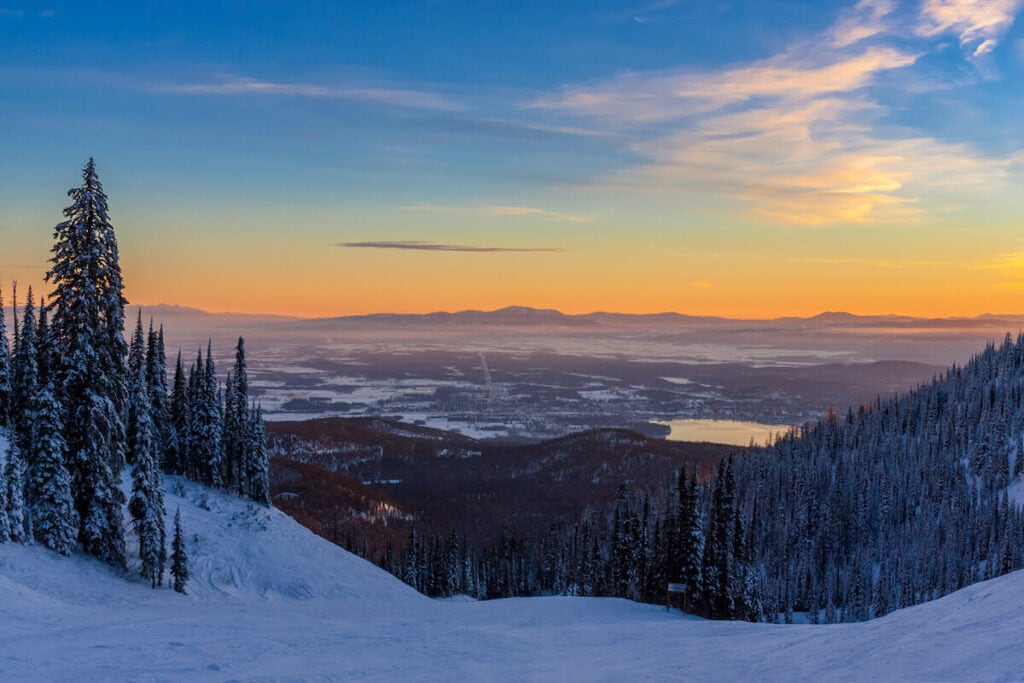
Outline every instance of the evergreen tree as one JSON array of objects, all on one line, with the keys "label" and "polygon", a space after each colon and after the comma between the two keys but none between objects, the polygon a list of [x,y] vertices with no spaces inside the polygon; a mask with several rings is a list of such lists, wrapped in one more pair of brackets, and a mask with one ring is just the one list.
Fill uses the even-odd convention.
[{"label": "evergreen tree", "polygon": [[189,394],[180,351],[179,351],[176,363],[171,395],[170,410],[171,437],[165,459],[164,468],[167,472],[180,475],[186,473],[189,444],[189,423],[191,412],[189,402]]},{"label": "evergreen tree", "polygon": [[173,538],[170,571],[173,581],[172,586],[175,591],[184,594],[190,577],[186,547],[181,523],[180,508],[176,510],[174,522],[174,533]]},{"label": "evergreen tree", "polygon": [[50,299],[52,330],[60,353],[57,380],[62,389],[65,439],[80,525],[78,534],[84,550],[109,563],[124,566],[125,558],[121,508],[123,497],[118,485],[125,452],[124,416],[126,403],[125,345],[123,335],[125,305],[116,241],[108,212],[107,200],[97,175],[92,158],[83,170],[83,185],[68,191],[73,203],[63,212],[67,219],[55,227],[51,266],[45,278],[55,287]]},{"label": "evergreen tree", "polygon": [[247,432],[248,442],[245,449],[248,455],[246,462],[248,468],[245,476],[248,483],[248,495],[255,501],[261,504],[270,505],[271,501],[269,481],[269,463],[266,442],[265,425],[261,408],[257,406],[247,413],[248,427]]},{"label": "evergreen tree", "polygon": [[19,334],[15,345],[10,413],[15,443],[24,458],[31,452],[35,418],[33,409],[37,391],[38,373],[36,338],[36,324],[33,294],[29,287]]},{"label": "evergreen tree", "polygon": [[12,442],[9,446],[3,470],[3,482],[5,486],[5,514],[7,525],[7,533],[9,540],[17,542],[27,542],[31,536],[26,526],[24,495],[24,486],[25,472],[24,457],[16,443]]},{"label": "evergreen tree", "polygon": [[157,451],[160,457],[159,465],[166,469],[173,452],[174,428],[168,397],[167,386],[166,354],[165,349],[163,327],[159,327],[159,332],[154,332],[152,320],[151,320],[147,339],[146,362],[146,376],[150,407],[150,412],[155,431]]},{"label": "evergreen tree", "polygon": [[30,458],[26,486],[26,496],[35,539],[45,546],[63,555],[68,555],[75,547],[78,528],[78,521],[73,499],[70,475],[64,463],[65,448],[60,405],[56,398],[52,377],[37,395],[35,412],[36,420],[32,454]]},{"label": "evergreen tree", "polygon": [[[6,480],[3,473],[3,468],[0,468],[0,543],[11,541],[9,521],[7,515],[7,493]],[[10,450],[12,447],[8,439],[8,446],[4,455],[5,462],[10,456]],[[0,436],[4,433],[3,428],[0,426]]]},{"label": "evergreen tree", "polygon": [[9,345],[6,329],[2,288],[0,288],[0,429],[10,424],[9,410],[11,399],[11,376],[12,372]]},{"label": "evergreen tree", "polygon": [[222,424],[223,412],[212,354],[212,343],[208,343],[207,353],[204,364],[197,368],[197,400],[193,407],[196,426],[196,449],[197,467],[200,479],[204,484],[220,489],[223,485],[222,469],[223,461]]},{"label": "evergreen tree", "polygon": [[157,445],[150,413],[150,405],[144,364],[139,362],[133,384],[133,399],[130,405],[129,430],[129,456],[133,463],[132,478],[132,493],[129,503],[134,528],[138,537],[142,576],[150,580],[154,589],[162,580],[165,560],[164,517],[163,496],[161,486],[161,473],[158,462]]},{"label": "evergreen tree", "polygon": [[229,374],[225,389],[224,446],[228,485],[237,487],[239,494],[243,496],[251,495],[248,474],[253,469],[248,448],[250,444],[249,434],[250,430],[247,369],[245,355],[244,339],[239,337],[236,349],[234,366]]}]

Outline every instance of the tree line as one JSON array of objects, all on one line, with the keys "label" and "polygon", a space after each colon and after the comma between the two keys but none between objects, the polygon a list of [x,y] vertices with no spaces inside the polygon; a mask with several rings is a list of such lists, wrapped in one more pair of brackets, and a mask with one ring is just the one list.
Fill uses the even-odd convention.
[{"label": "tree line", "polygon": [[800,612],[812,623],[861,621],[945,595],[976,582],[1024,567],[1024,516],[1013,493],[1024,467],[1024,334],[990,345],[966,363],[901,396],[884,399],[792,429],[767,446],[751,448],[725,460],[706,482],[682,471],[675,482],[650,491],[623,486],[614,505],[583,512],[573,525],[527,535],[507,527],[495,547],[474,547],[456,534],[429,537],[413,529],[407,541],[372,559],[420,591],[439,596],[464,593],[483,598],[546,594],[618,596],[653,603],[665,602],[667,582],[686,584],[685,606],[692,612],[713,618],[788,621]]},{"label": "tree line", "polygon": [[[130,345],[124,336],[126,302],[116,239],[109,215],[107,199],[91,158],[83,170],[83,184],[68,191],[72,201],[56,229],[46,281],[54,287],[48,301],[35,302],[31,288],[19,315],[15,289],[12,338],[9,342],[4,316],[0,314],[0,432],[7,437],[8,447],[0,480],[0,541],[37,542],[65,556],[78,548],[114,566],[127,567],[124,503],[137,541],[142,575],[155,587],[162,584],[169,564],[174,589],[183,592],[188,578],[187,553],[179,514],[175,515],[170,557],[167,553],[166,522],[162,480],[165,472],[233,491],[262,504],[270,504],[265,432],[260,409],[249,402],[244,340],[239,338],[234,363],[223,389],[219,388],[210,346],[185,373],[179,352],[172,388],[168,388],[163,327],[144,330],[140,310]],[[131,493],[127,502],[120,483],[124,468],[131,467]]]}]

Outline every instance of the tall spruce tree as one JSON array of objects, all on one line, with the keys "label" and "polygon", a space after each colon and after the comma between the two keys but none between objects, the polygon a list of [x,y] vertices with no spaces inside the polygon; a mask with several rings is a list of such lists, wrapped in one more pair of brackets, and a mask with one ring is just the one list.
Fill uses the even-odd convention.
[{"label": "tall spruce tree", "polygon": [[157,445],[157,451],[160,456],[160,465],[166,469],[168,461],[173,450],[172,443],[174,439],[174,426],[171,417],[167,388],[166,354],[165,349],[163,327],[159,327],[159,332],[154,332],[153,324],[151,319],[147,340],[146,361],[146,376],[151,418],[154,426]]},{"label": "tall spruce tree", "polygon": [[154,588],[162,581],[166,556],[165,543],[163,496],[161,486],[161,472],[158,461],[157,445],[151,416],[145,369],[144,364],[139,364],[134,381],[129,421],[129,459],[133,462],[132,477],[132,494],[128,504],[138,541],[141,564],[140,574],[150,581]]},{"label": "tall spruce tree", "polygon": [[11,395],[11,419],[14,438],[20,452],[26,457],[31,451],[35,418],[33,410],[37,391],[38,371],[36,336],[36,323],[33,291],[29,288],[13,359],[13,385]]},{"label": "tall spruce tree", "polygon": [[228,377],[225,390],[224,441],[225,463],[228,476],[226,485],[236,487],[241,496],[251,495],[248,478],[249,472],[253,467],[249,462],[251,458],[248,449],[250,442],[248,436],[250,428],[247,368],[246,364],[244,338],[239,337],[236,348],[235,363]]},{"label": "tall spruce tree", "polygon": [[212,342],[208,342],[208,346],[204,365],[197,369],[199,399],[195,408],[197,412],[198,442],[197,454],[201,480],[208,485],[218,488],[223,487],[223,452],[222,431],[223,409],[212,354]]},{"label": "tall spruce tree", "polygon": [[181,352],[179,351],[177,357],[171,395],[170,408],[170,422],[172,426],[172,432],[164,466],[165,471],[174,474],[185,474],[189,442],[189,423],[191,411],[189,404],[189,393],[185,373],[182,362]]},{"label": "tall spruce tree", "polygon": [[[7,515],[7,504],[6,481],[3,472],[3,468],[0,468],[0,543],[4,543],[10,541],[10,530],[9,521]],[[7,448],[3,453],[5,461],[10,455],[10,449],[13,447],[8,439],[8,444]],[[0,435],[2,435],[4,428],[0,427]]]},{"label": "tall spruce tree", "polygon": [[9,412],[11,397],[11,366],[10,351],[6,328],[2,287],[0,289],[0,428],[8,426],[10,421]]},{"label": "tall spruce tree", "polygon": [[51,377],[39,392],[35,402],[35,437],[33,441],[33,451],[30,457],[26,485],[26,496],[34,537],[41,544],[63,555],[68,555],[75,548],[78,529],[78,520],[72,493],[71,478],[64,461],[65,448],[60,404],[57,400]]},{"label": "tall spruce tree", "polygon": [[83,169],[83,185],[68,191],[73,203],[63,212],[66,220],[56,225],[50,266],[45,279],[55,287],[50,297],[51,327],[60,354],[56,374],[64,411],[64,434],[79,520],[78,536],[84,551],[119,567],[125,564],[122,507],[124,497],[118,486],[126,448],[124,422],[126,399],[125,343],[123,333],[125,303],[116,241],[110,220],[107,201],[92,158]]},{"label": "tall spruce tree", "polygon": [[190,577],[187,552],[181,521],[180,508],[176,510],[174,521],[174,533],[173,538],[170,570],[172,578],[172,586],[175,591],[184,594]]},{"label": "tall spruce tree", "polygon": [[247,443],[245,451],[247,455],[247,470],[245,475],[248,483],[248,496],[260,504],[270,505],[271,501],[269,481],[269,463],[267,450],[265,425],[261,408],[255,405],[248,413]]},{"label": "tall spruce tree", "polygon": [[9,539],[16,542],[26,542],[30,537],[30,531],[26,526],[24,493],[25,467],[24,455],[16,443],[12,442],[9,446],[3,470],[3,483],[5,487],[5,507],[7,526],[7,531]]}]

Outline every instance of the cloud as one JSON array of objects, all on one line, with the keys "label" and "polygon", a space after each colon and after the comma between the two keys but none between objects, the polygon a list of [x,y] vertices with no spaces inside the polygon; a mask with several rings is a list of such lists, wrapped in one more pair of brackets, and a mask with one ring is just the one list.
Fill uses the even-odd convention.
[{"label": "cloud", "polygon": [[843,14],[839,20],[831,30],[831,46],[835,48],[841,48],[850,46],[888,31],[886,20],[895,10],[895,0],[860,0],[855,7]]},{"label": "cloud", "polygon": [[0,7],[0,18],[4,17],[15,18],[22,18],[26,15],[23,10],[18,10],[7,8]]},{"label": "cloud", "polygon": [[708,289],[712,288],[712,284],[710,282],[702,281],[695,281],[689,283],[691,287],[698,289]]},{"label": "cloud", "polygon": [[558,221],[574,223],[584,223],[593,221],[595,217],[593,214],[575,214],[552,211],[535,207],[503,205],[465,206],[455,206],[439,205],[428,203],[418,203],[402,207],[408,210],[417,211],[453,213],[470,213],[478,215],[499,216],[532,216],[551,221]]},{"label": "cloud", "polygon": [[[528,105],[631,137],[626,145],[638,161],[614,174],[594,180],[593,186],[632,191],[732,197],[742,211],[756,218],[785,225],[826,226],[843,224],[882,225],[922,222],[935,207],[921,198],[941,195],[947,206],[959,197],[978,202],[1019,173],[1020,152],[999,156],[984,155],[967,144],[945,141],[886,123],[888,108],[878,102],[885,74],[903,69],[912,86],[925,87],[911,70],[923,52],[922,40],[907,25],[893,22],[895,0],[862,0],[839,15],[833,26],[767,59],[710,70],[681,69],[624,73],[603,81],[567,86],[534,99]],[[983,53],[992,47],[979,41],[974,51]],[[888,45],[899,37],[901,48]]]},{"label": "cloud", "polygon": [[173,94],[223,96],[254,95],[352,100],[400,107],[452,111],[462,109],[457,102],[438,94],[421,90],[384,87],[345,86],[304,83],[285,83],[261,80],[248,77],[229,75],[215,81],[190,83],[158,83],[149,85],[150,90]]},{"label": "cloud", "polygon": [[558,248],[530,248],[498,247],[467,245],[439,244],[420,241],[372,241],[370,242],[354,242],[336,243],[335,246],[346,248],[390,249],[401,250],[432,251],[474,253],[549,253],[563,251]]},{"label": "cloud", "polygon": [[992,51],[1004,33],[1012,26],[1016,15],[1024,5],[1024,0],[924,0],[921,9],[917,31],[919,35],[930,37],[947,33],[954,33],[958,35],[961,47],[972,51],[972,57],[980,57]]},{"label": "cloud", "polygon": [[531,106],[620,123],[645,123],[676,120],[766,98],[775,98],[793,101],[858,90],[870,84],[880,72],[910,66],[918,57],[893,48],[873,47],[854,55],[806,56],[802,50],[792,52],[744,66],[709,72],[678,71],[649,73],[635,72],[622,75],[604,83],[590,86],[565,88],[562,92],[537,98]]}]

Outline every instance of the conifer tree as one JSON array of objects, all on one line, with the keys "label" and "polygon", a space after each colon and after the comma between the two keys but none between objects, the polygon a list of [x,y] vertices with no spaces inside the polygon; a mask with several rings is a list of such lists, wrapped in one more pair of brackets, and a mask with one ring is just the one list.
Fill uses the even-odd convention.
[{"label": "conifer tree", "polygon": [[83,185],[68,191],[73,203],[64,212],[66,219],[55,227],[51,263],[45,279],[55,287],[50,298],[51,326],[60,354],[56,375],[64,409],[64,433],[80,525],[78,535],[84,551],[109,563],[124,566],[125,558],[121,506],[124,500],[118,484],[125,453],[124,417],[126,402],[125,346],[123,332],[125,303],[116,242],[108,211],[107,199],[97,175],[92,158],[83,170]]},{"label": "conifer tree", "polygon": [[248,477],[254,466],[249,462],[251,455],[248,450],[251,441],[249,437],[250,428],[247,372],[244,339],[240,336],[236,347],[235,363],[228,377],[225,390],[224,442],[225,462],[228,475],[228,486],[235,485],[240,495],[244,496],[251,495]]},{"label": "conifer tree", "polygon": [[37,382],[39,387],[44,387],[51,381],[57,355],[52,335],[48,321],[48,313],[45,303],[45,299],[41,297],[38,311],[39,315],[36,333],[37,359]]},{"label": "conifer tree", "polygon": [[16,445],[25,458],[31,451],[35,418],[33,410],[37,389],[38,374],[35,311],[32,289],[29,288],[18,338],[15,347],[13,367],[13,383],[11,395],[11,420],[13,428],[12,432]]},{"label": "conifer tree", "polygon": [[158,453],[161,467],[165,467],[170,454],[173,450],[174,426],[171,417],[167,388],[166,354],[165,349],[163,327],[159,327],[159,332],[154,332],[153,324],[151,319],[147,339],[146,362],[146,376],[151,418],[154,426]]},{"label": "conifer tree", "polygon": [[[9,521],[7,515],[7,505],[6,482],[3,472],[3,468],[0,468],[0,543],[11,541]],[[8,448],[4,454],[5,458],[9,457],[11,447],[8,440]],[[4,432],[0,428],[0,435]]]},{"label": "conifer tree", "polygon": [[[196,448],[197,465],[200,481],[215,488],[221,488],[223,484],[222,470],[223,460],[222,426],[223,412],[212,354],[212,343],[208,342],[207,354],[204,363],[196,369],[198,401],[192,406],[195,416],[197,441]],[[201,357],[197,365],[203,362]]]},{"label": "conifer tree", "polygon": [[10,424],[9,409],[11,398],[11,364],[10,351],[6,328],[2,288],[0,288],[0,429]]},{"label": "conifer tree", "polygon": [[255,502],[265,505],[270,505],[271,501],[269,481],[269,464],[266,443],[265,425],[261,408],[257,406],[247,413],[248,423],[247,435],[248,441],[246,448],[248,469],[245,475],[248,485],[248,494]]},{"label": "conifer tree", "polygon": [[189,439],[189,420],[190,414],[188,386],[186,380],[180,350],[177,357],[171,395],[170,408],[170,422],[172,426],[172,432],[164,466],[165,471],[174,474],[185,474]]},{"label": "conifer tree", "polygon": [[30,537],[26,524],[24,497],[24,480],[25,474],[24,457],[16,443],[12,442],[9,446],[3,470],[3,482],[5,486],[5,507],[8,537],[12,542],[26,542]]},{"label": "conifer tree", "polygon": [[132,493],[129,503],[134,528],[138,537],[142,576],[150,580],[153,587],[162,582],[165,561],[164,518],[163,496],[161,486],[161,477],[153,425],[151,420],[145,369],[144,364],[139,364],[133,384],[133,398],[130,405],[129,430],[129,456],[133,463],[132,476]]},{"label": "conifer tree", "polygon": [[64,443],[60,404],[56,398],[52,378],[42,388],[35,402],[35,438],[33,442],[33,452],[30,458],[26,486],[26,494],[34,537],[38,542],[62,555],[68,555],[75,547],[78,528],[78,521],[73,499],[70,475],[64,463]]},{"label": "conifer tree", "polygon": [[184,536],[181,523],[180,508],[177,508],[175,517],[170,570],[172,578],[172,586],[175,591],[184,594],[190,578],[187,553]]}]

